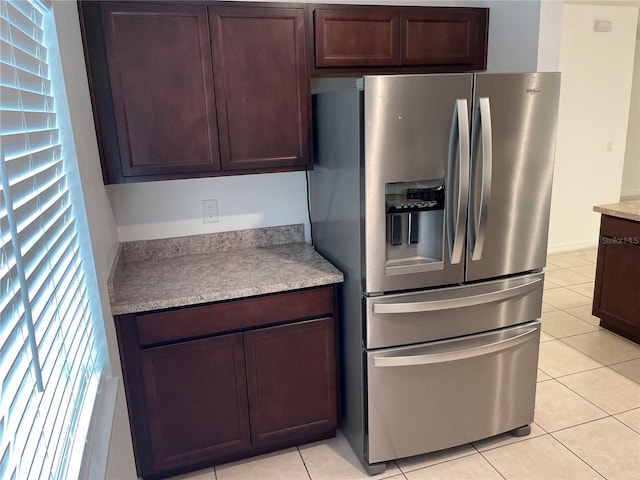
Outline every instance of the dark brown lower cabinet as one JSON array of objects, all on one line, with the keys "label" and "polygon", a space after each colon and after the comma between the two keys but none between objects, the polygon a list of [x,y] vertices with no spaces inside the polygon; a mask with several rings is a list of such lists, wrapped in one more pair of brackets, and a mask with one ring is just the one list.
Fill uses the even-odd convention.
[{"label": "dark brown lower cabinet", "polygon": [[601,326],[640,344],[640,222],[602,215],[593,303],[593,315],[599,317]]},{"label": "dark brown lower cabinet", "polygon": [[143,350],[140,354],[155,468],[170,468],[244,450],[251,445],[248,411],[242,334],[233,334]]},{"label": "dark brown lower cabinet", "polygon": [[[337,425],[335,314],[336,310],[334,285],[304,290],[158,312],[115,316],[138,475],[144,478],[161,478],[317,440],[334,436]],[[238,317],[237,325],[231,321],[230,314],[235,311]]]},{"label": "dark brown lower cabinet", "polygon": [[254,445],[270,445],[294,435],[321,433],[336,424],[335,354],[333,317],[303,323],[256,330],[244,334],[252,439]]}]

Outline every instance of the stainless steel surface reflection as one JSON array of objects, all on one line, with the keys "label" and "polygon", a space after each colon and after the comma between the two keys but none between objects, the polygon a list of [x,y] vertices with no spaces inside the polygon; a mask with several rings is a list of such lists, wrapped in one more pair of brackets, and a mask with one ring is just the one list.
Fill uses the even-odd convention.
[{"label": "stainless steel surface reflection", "polygon": [[368,473],[383,472],[387,460],[453,447],[510,430],[525,432],[533,420],[543,284],[546,255],[560,77],[557,73],[487,74],[370,76],[353,80],[352,87],[314,96],[315,167],[310,176],[311,214],[314,243],[317,250],[344,273],[340,320],[343,432]]}]

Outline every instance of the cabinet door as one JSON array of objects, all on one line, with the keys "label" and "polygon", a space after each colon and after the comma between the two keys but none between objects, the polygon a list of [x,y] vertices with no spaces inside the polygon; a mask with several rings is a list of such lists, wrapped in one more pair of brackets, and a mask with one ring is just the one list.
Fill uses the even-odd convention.
[{"label": "cabinet door", "polygon": [[187,174],[220,170],[219,148],[208,23],[206,6],[104,2],[101,7],[105,46],[119,149],[121,177],[152,175]]},{"label": "cabinet door", "polygon": [[396,66],[400,65],[399,30],[399,16],[393,8],[375,7],[357,7],[341,9],[318,8],[314,10],[315,53],[316,67],[355,67]]},{"label": "cabinet door", "polygon": [[488,22],[488,9],[454,8],[425,8],[405,9],[401,15],[401,29],[402,35],[401,62],[403,66],[446,65],[457,66],[465,66],[469,69],[486,69],[487,26]]},{"label": "cabinet door", "polygon": [[244,335],[252,437],[254,446],[265,445],[316,433],[335,431],[337,418],[334,325],[333,317],[300,323],[257,330]]},{"label": "cabinet door", "polygon": [[307,166],[310,161],[309,148],[310,100],[306,58],[303,9],[293,9],[258,7],[210,7],[210,19],[218,115],[220,126],[220,139],[223,171],[264,169],[270,171],[295,166]]},{"label": "cabinet door", "polygon": [[144,382],[144,389],[148,412],[150,434],[155,468],[159,470],[206,460],[250,448],[250,440],[242,334],[233,334],[224,336],[147,349],[140,353]]}]

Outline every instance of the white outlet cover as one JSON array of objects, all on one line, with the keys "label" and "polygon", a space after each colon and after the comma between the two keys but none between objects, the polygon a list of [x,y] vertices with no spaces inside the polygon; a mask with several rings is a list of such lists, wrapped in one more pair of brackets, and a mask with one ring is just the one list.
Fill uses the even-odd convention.
[{"label": "white outlet cover", "polygon": [[216,199],[209,199],[207,200],[202,200],[202,213],[203,223],[218,223],[218,208]]}]

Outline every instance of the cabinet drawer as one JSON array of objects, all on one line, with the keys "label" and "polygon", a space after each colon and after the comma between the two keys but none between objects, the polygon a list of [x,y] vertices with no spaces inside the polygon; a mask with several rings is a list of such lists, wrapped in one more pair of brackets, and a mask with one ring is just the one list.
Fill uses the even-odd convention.
[{"label": "cabinet drawer", "polygon": [[300,319],[333,315],[333,286],[313,289],[296,291],[273,295],[264,296],[168,311],[137,315],[136,320],[140,345],[145,346],[178,340],[217,334],[228,331],[239,330]]},{"label": "cabinet drawer", "polygon": [[601,237],[606,237],[613,238],[622,243],[628,243],[636,245],[640,245],[640,222],[636,222],[606,215],[602,215],[601,222],[601,229],[600,233]]}]

